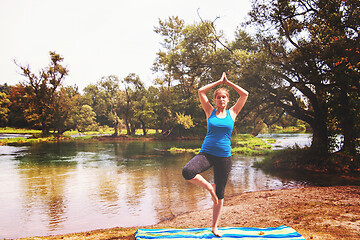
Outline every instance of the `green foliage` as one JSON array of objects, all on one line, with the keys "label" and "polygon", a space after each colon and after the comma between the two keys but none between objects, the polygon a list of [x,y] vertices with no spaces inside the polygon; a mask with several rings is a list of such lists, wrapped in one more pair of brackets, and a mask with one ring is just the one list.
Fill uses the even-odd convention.
[{"label": "green foliage", "polygon": [[[146,111],[150,111],[144,98],[146,95],[146,90],[143,83],[140,79],[139,76],[134,73],[131,73],[122,80],[121,82],[125,88],[124,97],[121,108],[121,113],[125,122],[126,129],[128,135],[135,135],[135,130],[141,126],[146,136],[146,125],[145,118],[149,116]],[[142,108],[142,112],[137,114],[138,108]]]},{"label": "green foliage", "polygon": [[195,126],[192,119],[190,115],[186,115],[181,113],[176,113],[176,123],[183,127],[185,129],[189,129]]},{"label": "green foliage", "polygon": [[77,87],[68,86],[66,87],[61,87],[56,96],[55,97],[54,107],[55,111],[54,111],[52,123],[53,127],[52,128],[57,131],[60,135],[67,130],[75,128],[75,115],[78,108],[78,101],[81,96],[78,91]]},{"label": "green foliage", "polygon": [[96,115],[96,121],[101,125],[105,125],[112,126],[116,129],[115,134],[116,136],[118,130],[119,132],[121,125],[120,120],[118,114],[120,110],[122,102],[123,94],[120,90],[119,83],[120,81],[117,76],[113,75],[101,78],[95,85],[91,84],[87,86],[84,90],[85,93],[83,97],[82,104],[91,106]]},{"label": "green foliage", "polygon": [[[310,1],[306,2],[295,0],[286,1],[266,0],[254,1],[248,24],[258,32],[253,36],[238,28],[233,41],[224,38],[223,33],[216,28],[215,21],[202,21],[198,23],[188,24],[176,17],[160,20],[154,31],[162,37],[161,48],[157,54],[153,67],[158,76],[154,81],[154,85],[146,89],[139,77],[133,72],[123,79],[112,76],[104,77],[96,85],[87,85],[84,96],[68,93],[72,91],[61,88],[61,80],[67,75],[67,70],[60,64],[63,59],[55,53],[51,53],[51,64],[37,75],[33,74],[28,67],[20,67],[27,79],[26,84],[15,86],[8,92],[11,103],[8,119],[12,123],[23,123],[22,115],[35,128],[42,128],[44,132],[53,129],[67,129],[74,125],[74,113],[78,113],[81,106],[90,105],[96,114],[96,122],[100,125],[114,126],[116,136],[117,131],[121,132],[121,126],[125,125],[127,135],[135,135],[140,128],[145,136],[150,128],[161,131],[163,135],[178,135],[189,134],[204,135],[206,131],[206,119],[198,99],[197,90],[202,86],[218,79],[225,70],[230,80],[243,87],[250,93],[247,103],[238,116],[234,130],[235,133],[244,132],[256,135],[262,131],[313,131],[312,149],[327,155],[335,146],[332,140],[338,135],[345,136],[342,151],[353,156],[357,154],[360,134],[359,92],[359,20],[359,1],[348,0]],[[231,90],[229,107],[235,103],[237,93]],[[240,144],[234,147],[234,151],[241,151],[242,147],[251,148]]]},{"label": "green foliage", "polygon": [[150,99],[151,97],[149,92],[144,89],[143,89],[140,100],[138,100],[136,105],[135,106],[136,112],[135,110],[134,118],[137,119],[140,124],[143,131],[143,136],[147,135],[148,128],[152,125],[151,123],[156,120],[156,115],[154,110],[153,105]]},{"label": "green foliage", "polygon": [[60,99],[63,99],[59,95],[64,93],[59,92],[63,81],[68,72],[66,68],[61,65],[63,58],[58,54],[54,52],[50,52],[50,64],[41,70],[38,74],[34,74],[31,70],[29,66],[22,66],[18,65],[22,72],[22,75],[27,79],[21,84],[19,84],[13,92],[14,100],[22,110],[25,118],[33,127],[41,127],[43,135],[47,135],[49,133],[50,129],[59,128],[59,124],[54,122],[58,120],[58,117],[68,113],[66,111],[72,111],[71,107],[65,108],[58,104]]},{"label": "green foliage", "polygon": [[8,116],[9,112],[10,101],[6,93],[2,92],[0,92],[0,126],[5,126],[8,120]]},{"label": "green foliage", "polygon": [[216,40],[217,36],[212,35],[212,23],[208,21],[190,25],[185,25],[184,21],[176,17],[171,17],[164,21],[159,20],[159,27],[155,27],[155,31],[162,36],[164,40],[163,47],[157,54],[153,69],[155,71],[162,74],[162,77],[155,80],[155,84],[160,88],[159,97],[158,120],[160,128],[164,134],[178,135],[181,132],[177,130],[178,120],[176,113],[180,113],[191,116],[195,125],[199,127],[197,131],[203,133],[206,125],[204,114],[198,99],[197,91],[200,86],[209,83],[220,77],[223,70],[225,69],[227,52],[218,47]]},{"label": "green foliage", "polygon": [[273,151],[262,160],[254,164],[254,167],[260,168],[268,171],[287,170],[304,170],[313,172],[334,173],[360,173],[360,165],[359,156],[353,156],[344,154],[339,152],[326,155],[320,154],[316,151],[310,148],[301,148],[295,145],[294,147],[282,150],[277,151]]},{"label": "green foliage", "polygon": [[98,126],[98,123],[96,123],[95,118],[96,115],[91,106],[87,105],[82,105],[78,113],[76,114],[75,119],[76,127],[79,132],[84,132],[88,131],[97,130]]},{"label": "green foliage", "polygon": [[262,45],[261,50],[269,56],[267,63],[254,61],[253,63],[262,66],[261,77],[256,80],[256,84],[267,90],[264,95],[268,103],[272,103],[282,108],[290,115],[307,122],[313,130],[314,137],[312,147],[325,154],[329,152],[332,146],[329,140],[335,134],[344,134],[344,141],[343,150],[352,154],[356,153],[355,139],[359,137],[359,120],[354,99],[359,99],[359,40],[358,30],[360,21],[358,17],[359,1],[346,0],[342,1],[335,0],[323,1],[318,0],[305,2],[297,0],[286,1],[262,0],[255,2],[250,13],[251,19],[248,24],[258,28],[257,41]]},{"label": "green foliage", "polygon": [[[229,71],[230,76],[233,76],[235,83],[241,83],[237,80],[244,76],[237,70],[237,64],[250,63],[249,59],[255,59],[259,54],[254,51],[257,47],[249,36],[242,31],[237,32],[238,39],[231,46],[231,53],[219,44],[220,40],[226,41],[223,37],[221,32],[216,32],[214,23],[209,21],[187,25],[177,17],[172,17],[164,21],[159,20],[159,26],[154,30],[164,38],[163,47],[159,52],[153,68],[156,72],[161,73],[161,77],[155,80],[155,85],[146,89],[137,75],[133,73],[121,80],[114,76],[104,77],[95,84],[88,85],[84,90],[84,95],[75,97],[70,94],[59,95],[54,106],[57,110],[55,126],[63,129],[76,128],[75,113],[79,113],[81,106],[86,105],[91,106],[96,114],[96,122],[100,125],[114,126],[114,129],[120,131],[122,126],[126,127],[127,135],[134,135],[137,128],[141,128],[145,136],[149,128],[160,130],[165,135],[177,135],[190,134],[203,135],[206,131],[206,120],[197,95],[197,89],[201,86],[217,79],[224,70]],[[261,116],[252,114],[246,106],[243,114],[238,117],[236,128],[240,129],[241,126],[248,126],[253,117],[259,117],[259,128],[253,129],[253,133],[260,131],[266,121]],[[35,114],[30,116],[25,114],[28,120],[32,122],[34,127],[41,127],[41,123]],[[25,95],[25,89],[15,89],[14,96]],[[262,108],[263,116],[270,116],[269,112]],[[235,96],[230,104],[234,104],[237,93],[232,92]],[[258,103],[254,100],[250,100],[252,107]],[[67,114],[65,110],[71,108],[71,112]],[[28,113],[29,109],[21,108]],[[243,116],[251,116],[249,120]],[[254,91],[251,96],[256,96]],[[19,103],[23,101],[13,101]]]}]

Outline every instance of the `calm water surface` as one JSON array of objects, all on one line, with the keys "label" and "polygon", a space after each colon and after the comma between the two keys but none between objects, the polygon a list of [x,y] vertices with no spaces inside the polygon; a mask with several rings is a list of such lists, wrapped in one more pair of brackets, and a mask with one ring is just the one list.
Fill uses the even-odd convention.
[{"label": "calm water surface", "polygon": [[[208,193],[185,181],[181,174],[182,167],[192,158],[192,154],[171,154],[163,150],[173,147],[201,146],[201,141],[187,141],[185,142],[110,142],[44,144],[22,147],[0,146],[0,238],[12,238],[70,233],[118,226],[123,227],[149,225],[185,212],[209,208],[212,202]],[[226,191],[227,196],[249,191],[298,187],[315,184],[300,178],[296,180],[285,177],[272,176],[252,167],[253,162],[260,159],[256,157],[235,156],[233,158],[233,167]],[[306,138],[308,144],[310,140],[308,135],[294,137],[292,142],[297,139],[301,142]],[[211,170],[203,175],[212,181],[212,174]],[[280,136],[287,139],[292,136]]]}]

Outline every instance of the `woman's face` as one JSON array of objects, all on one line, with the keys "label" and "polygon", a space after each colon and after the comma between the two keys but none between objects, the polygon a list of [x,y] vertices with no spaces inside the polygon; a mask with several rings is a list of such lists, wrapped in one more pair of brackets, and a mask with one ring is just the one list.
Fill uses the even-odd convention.
[{"label": "woman's face", "polygon": [[215,103],[218,109],[219,108],[226,108],[229,101],[229,99],[226,93],[222,91],[221,91],[216,95],[215,99]]}]

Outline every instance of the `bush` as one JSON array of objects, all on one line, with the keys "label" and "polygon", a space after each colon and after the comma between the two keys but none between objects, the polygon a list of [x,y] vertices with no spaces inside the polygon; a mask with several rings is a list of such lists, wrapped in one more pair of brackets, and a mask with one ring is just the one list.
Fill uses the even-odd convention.
[{"label": "bush", "polygon": [[304,170],[314,172],[339,173],[343,173],[360,172],[360,156],[355,157],[346,155],[340,152],[333,153],[326,155],[320,154],[316,151],[308,147],[306,148],[301,148],[296,145],[296,146],[282,150],[274,151],[267,156],[261,161],[255,163],[254,166],[255,167],[270,171],[275,170]]}]

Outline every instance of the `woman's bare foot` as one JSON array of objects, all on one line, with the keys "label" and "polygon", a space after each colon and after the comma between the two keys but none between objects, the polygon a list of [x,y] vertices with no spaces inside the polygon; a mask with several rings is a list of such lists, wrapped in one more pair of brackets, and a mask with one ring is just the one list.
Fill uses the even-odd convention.
[{"label": "woman's bare foot", "polygon": [[222,237],[222,235],[218,229],[217,228],[213,228],[212,231],[213,234],[217,237]]},{"label": "woman's bare foot", "polygon": [[211,188],[208,189],[211,195],[212,199],[213,202],[215,202],[213,203],[217,205],[218,203],[218,198],[216,194],[216,189],[215,191],[216,187],[216,184],[211,184]]}]

